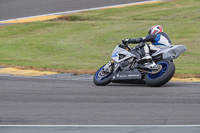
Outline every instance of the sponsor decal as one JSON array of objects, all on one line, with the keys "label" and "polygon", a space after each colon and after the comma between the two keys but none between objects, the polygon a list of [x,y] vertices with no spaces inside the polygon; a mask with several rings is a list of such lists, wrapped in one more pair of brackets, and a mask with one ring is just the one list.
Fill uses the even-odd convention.
[{"label": "sponsor decal", "polygon": [[176,53],[173,49],[171,53],[175,55],[173,56],[176,56]]},{"label": "sponsor decal", "polygon": [[[121,75],[117,74],[117,77],[120,78],[135,77],[139,77],[141,75],[137,74],[133,74],[125,75]],[[114,78],[114,77],[113,76],[113,78]]]},{"label": "sponsor decal", "polygon": [[141,75],[138,74],[131,74],[133,75],[128,75],[128,77],[137,77]]},{"label": "sponsor decal", "polygon": [[116,52],[116,53],[111,56],[113,57],[117,57],[119,52]]},{"label": "sponsor decal", "polygon": [[127,75],[121,75],[118,77],[123,78],[127,77]]}]

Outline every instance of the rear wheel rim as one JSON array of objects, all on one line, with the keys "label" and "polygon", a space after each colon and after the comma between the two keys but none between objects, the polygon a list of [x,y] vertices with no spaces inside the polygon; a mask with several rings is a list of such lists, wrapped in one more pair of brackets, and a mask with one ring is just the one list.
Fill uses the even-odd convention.
[{"label": "rear wheel rim", "polygon": [[158,64],[162,65],[162,67],[161,71],[156,74],[154,74],[148,73],[147,76],[149,79],[156,79],[160,77],[164,74],[165,74],[169,67],[168,63],[166,62],[159,62]]}]

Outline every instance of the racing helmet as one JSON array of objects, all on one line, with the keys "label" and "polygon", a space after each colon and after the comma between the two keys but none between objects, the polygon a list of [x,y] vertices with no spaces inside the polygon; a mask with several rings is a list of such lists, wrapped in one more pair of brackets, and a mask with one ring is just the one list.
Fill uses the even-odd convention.
[{"label": "racing helmet", "polygon": [[149,29],[148,34],[157,34],[161,32],[163,32],[163,30],[162,26],[158,25],[155,25],[153,26]]}]

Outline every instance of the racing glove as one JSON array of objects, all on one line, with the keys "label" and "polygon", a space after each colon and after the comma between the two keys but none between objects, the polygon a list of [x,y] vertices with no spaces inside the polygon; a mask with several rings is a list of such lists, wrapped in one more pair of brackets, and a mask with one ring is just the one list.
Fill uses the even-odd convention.
[{"label": "racing glove", "polygon": [[121,42],[122,44],[127,45],[129,44],[129,39],[122,39]]}]

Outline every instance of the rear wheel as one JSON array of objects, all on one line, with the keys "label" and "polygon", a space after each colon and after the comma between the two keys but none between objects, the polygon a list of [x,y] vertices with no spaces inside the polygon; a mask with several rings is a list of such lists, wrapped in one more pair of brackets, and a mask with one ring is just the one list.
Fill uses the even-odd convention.
[{"label": "rear wheel", "polygon": [[161,71],[155,74],[153,74],[147,73],[145,76],[145,81],[148,86],[154,87],[158,87],[163,85],[167,83],[173,76],[175,72],[175,66],[173,62],[168,60],[163,60],[161,61],[160,61],[156,64],[162,65],[162,67]]},{"label": "rear wheel", "polygon": [[109,84],[111,82],[112,72],[108,72],[104,70],[104,67],[107,65],[105,65],[100,68],[98,70],[95,74],[93,80],[94,84],[98,85],[99,86],[103,86]]}]

